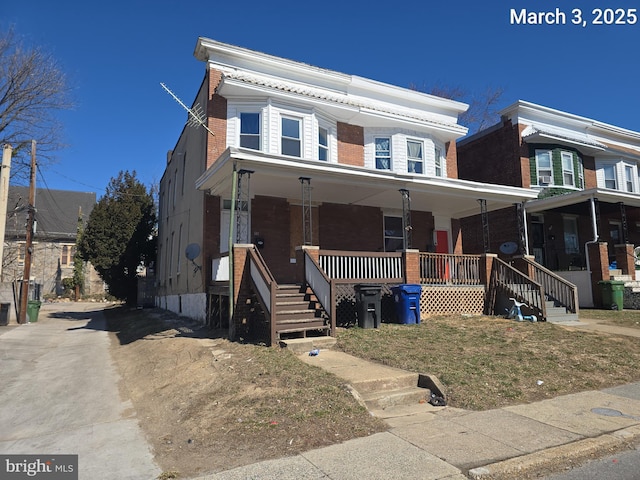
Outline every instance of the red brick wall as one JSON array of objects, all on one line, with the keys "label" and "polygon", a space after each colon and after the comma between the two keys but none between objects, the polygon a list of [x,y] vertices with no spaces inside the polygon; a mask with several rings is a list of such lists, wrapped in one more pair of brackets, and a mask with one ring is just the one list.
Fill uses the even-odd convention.
[{"label": "red brick wall", "polygon": [[382,224],[383,215],[379,208],[371,207],[331,204],[324,204],[319,207],[319,217],[320,225],[319,240],[321,249],[359,251],[384,251]]},{"label": "red brick wall", "polygon": [[583,155],[583,165],[584,173],[585,189],[592,188],[596,188],[597,186],[595,159],[594,157]]},{"label": "red brick wall", "polygon": [[457,146],[455,142],[448,142],[445,147],[446,151],[446,172],[448,178],[458,178],[457,150]]},{"label": "red brick wall", "polygon": [[359,126],[338,122],[337,126],[338,148],[338,162],[344,164],[359,166],[364,166],[364,128]]},{"label": "red brick wall", "polygon": [[221,80],[222,73],[214,69],[210,69],[208,79],[208,92],[207,96],[208,100],[207,107],[208,127],[215,135],[213,136],[203,129],[207,136],[207,156],[205,169],[212,165],[221,154],[225,151],[226,145],[227,100],[214,92]]},{"label": "red brick wall", "polygon": [[[495,211],[489,212],[488,216],[489,224],[489,252],[498,254],[502,256],[499,252],[499,248],[502,243],[509,241],[518,242],[518,226],[516,206]],[[465,218],[459,220],[462,243],[463,250],[465,254],[479,254],[483,253],[483,238],[482,219],[480,214]]]},{"label": "red brick wall", "polygon": [[520,142],[518,125],[512,125],[508,119],[502,126],[467,143],[457,146],[458,168],[458,178],[503,185],[522,186],[522,177],[525,173],[528,177],[528,152],[527,156],[527,168],[523,169],[522,160],[523,148]]}]

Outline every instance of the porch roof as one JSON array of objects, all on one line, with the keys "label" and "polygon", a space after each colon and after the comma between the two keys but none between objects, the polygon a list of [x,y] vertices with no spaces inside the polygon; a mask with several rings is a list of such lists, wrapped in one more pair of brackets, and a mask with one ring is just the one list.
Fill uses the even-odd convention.
[{"label": "porch roof", "polygon": [[587,201],[592,198],[598,199],[599,202],[614,203],[622,202],[626,205],[634,207],[640,207],[640,194],[623,192],[607,189],[593,188],[551,197],[527,202],[526,207],[527,212],[536,213],[557,208],[565,207],[581,203]]},{"label": "porch roof", "polygon": [[295,201],[302,201],[300,177],[310,178],[312,190],[311,199],[313,203],[328,202],[342,204],[369,206],[391,209],[402,209],[402,198],[398,191],[402,189],[410,190],[411,210],[428,211],[434,214],[454,218],[462,218],[480,213],[479,199],[486,200],[487,210],[491,211],[536,198],[538,192],[528,189],[454,179],[379,171],[356,166],[277,156],[257,151],[230,147],[196,180],[196,188],[228,199],[231,195],[233,168],[252,171],[250,178],[250,196],[261,195],[285,198]]}]

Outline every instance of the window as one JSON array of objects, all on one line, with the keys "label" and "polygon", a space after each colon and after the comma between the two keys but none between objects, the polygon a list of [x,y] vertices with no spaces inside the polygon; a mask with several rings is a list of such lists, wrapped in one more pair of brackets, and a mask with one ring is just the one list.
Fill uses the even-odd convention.
[{"label": "window", "polygon": [[634,192],[633,167],[629,165],[625,165],[625,177],[626,191],[629,192]]},{"label": "window", "polygon": [[605,188],[613,189],[617,189],[616,172],[615,165],[604,165],[603,168],[604,178],[605,184]]},{"label": "window", "polygon": [[563,185],[568,186],[575,186],[574,173],[573,155],[571,152],[567,152],[563,151],[561,155],[563,174]]},{"label": "window", "polygon": [[240,113],[240,147],[248,148],[256,150],[260,150],[260,113]]},{"label": "window", "polygon": [[403,249],[404,243],[402,221],[402,217],[390,216],[384,216],[384,248],[385,252],[394,252]]},{"label": "window", "polygon": [[442,164],[442,150],[436,146],[435,151],[435,175],[439,177],[443,177]]},{"label": "window", "polygon": [[537,180],[539,186],[545,186],[554,184],[553,183],[552,152],[549,150],[536,150],[535,152],[537,169]]},{"label": "window", "polygon": [[328,139],[329,137],[327,128],[319,127],[318,134],[318,160],[327,161],[329,157]]},{"label": "window", "polygon": [[375,159],[376,169],[387,170],[391,170],[391,161],[390,138],[386,137],[387,138],[375,138]]},{"label": "window", "polygon": [[411,140],[407,140],[407,155],[408,163],[407,165],[409,173],[413,173],[420,174],[424,173],[423,164],[423,143],[418,141]]},{"label": "window", "polygon": [[579,252],[578,234],[577,221],[577,217],[563,217],[565,253],[570,254],[578,254]]},{"label": "window", "polygon": [[281,139],[281,154],[290,156],[301,157],[301,136],[300,129],[302,120],[288,117],[282,117],[281,128],[282,128]]},{"label": "window", "polygon": [[583,165],[582,160],[579,156],[578,158],[578,169],[579,183],[578,187],[582,189],[586,188],[585,187],[584,178],[584,169]]},{"label": "window", "polygon": [[60,262],[62,266],[69,266],[73,265],[73,260],[75,253],[75,245],[62,245]]}]

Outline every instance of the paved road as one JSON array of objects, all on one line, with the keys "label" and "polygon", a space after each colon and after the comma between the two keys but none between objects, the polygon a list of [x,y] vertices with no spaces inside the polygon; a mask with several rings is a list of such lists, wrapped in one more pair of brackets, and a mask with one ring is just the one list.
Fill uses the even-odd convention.
[{"label": "paved road", "polygon": [[118,388],[119,377],[109,355],[109,340],[101,305],[93,303],[43,304],[37,323],[0,328],[0,452],[4,454],[78,454],[80,480],[123,479],[154,479],[162,472],[153,460],[151,450],[140,429],[131,402],[122,400]]}]

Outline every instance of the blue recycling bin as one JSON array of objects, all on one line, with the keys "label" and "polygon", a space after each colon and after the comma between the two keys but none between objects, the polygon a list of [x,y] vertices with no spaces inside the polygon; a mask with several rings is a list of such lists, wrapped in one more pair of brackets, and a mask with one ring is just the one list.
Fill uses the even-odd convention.
[{"label": "blue recycling bin", "polygon": [[404,324],[420,324],[420,306],[421,286],[418,284],[401,284],[391,288],[394,300],[396,315],[399,323]]}]

